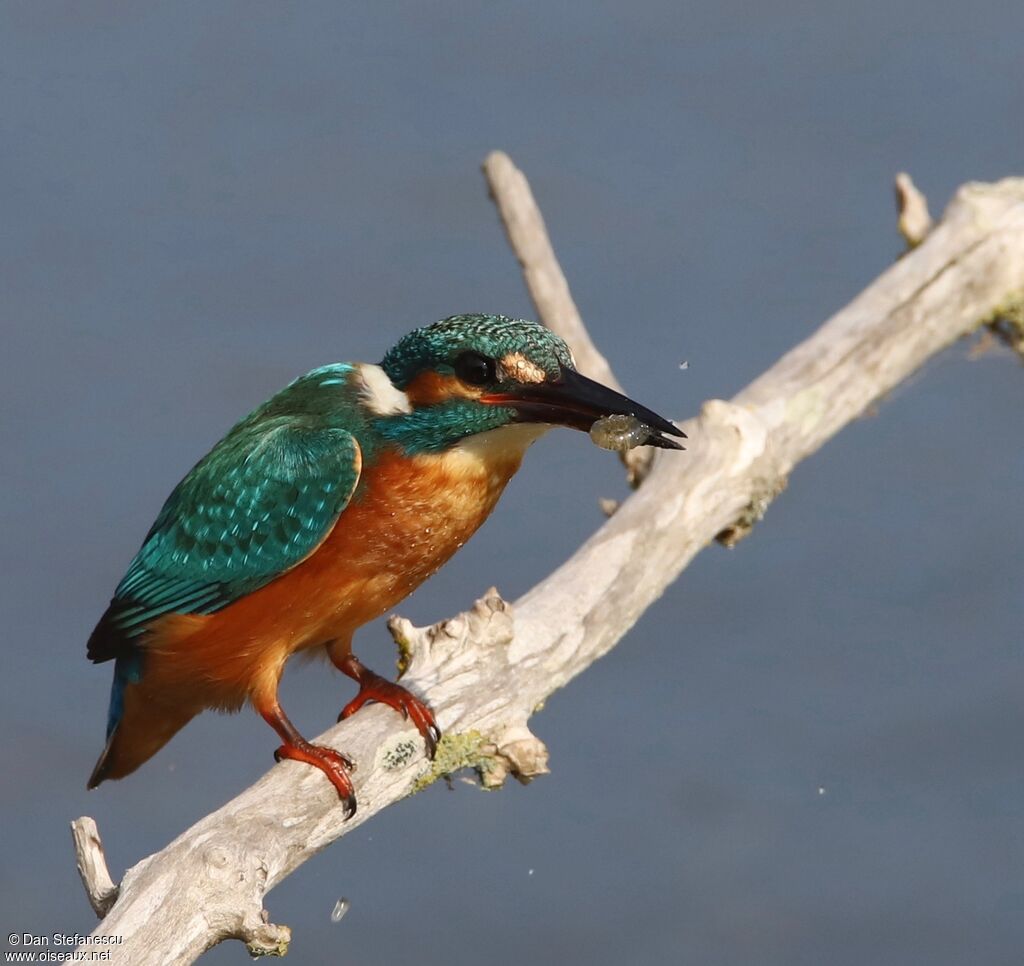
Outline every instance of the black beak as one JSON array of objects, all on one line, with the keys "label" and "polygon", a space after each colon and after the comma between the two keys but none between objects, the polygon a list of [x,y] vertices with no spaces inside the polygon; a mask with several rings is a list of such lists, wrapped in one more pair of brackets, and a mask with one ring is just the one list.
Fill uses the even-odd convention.
[{"label": "black beak", "polygon": [[681,450],[683,446],[662,434],[685,438],[685,434],[671,422],[643,406],[603,385],[563,366],[557,380],[519,387],[512,391],[482,394],[480,402],[504,405],[515,410],[517,421],[546,423],[572,427],[586,432],[600,418],[612,415],[631,415],[651,429],[650,433],[641,445],[649,445],[661,448]]}]

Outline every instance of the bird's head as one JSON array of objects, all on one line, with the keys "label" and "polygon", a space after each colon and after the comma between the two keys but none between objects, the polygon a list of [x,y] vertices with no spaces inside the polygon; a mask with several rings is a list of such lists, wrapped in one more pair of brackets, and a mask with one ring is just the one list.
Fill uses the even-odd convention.
[{"label": "bird's head", "polygon": [[679,450],[680,445],[665,435],[684,436],[672,423],[630,399],[578,373],[566,343],[552,331],[535,322],[492,315],[460,315],[414,330],[399,341],[385,356],[380,365],[394,395],[389,404],[385,393],[380,393],[377,410],[392,409],[379,422],[382,433],[410,448],[438,451],[471,436],[510,426],[532,425],[538,433],[546,426],[562,425],[586,431],[601,417],[617,414],[632,415],[652,429],[643,444]]}]

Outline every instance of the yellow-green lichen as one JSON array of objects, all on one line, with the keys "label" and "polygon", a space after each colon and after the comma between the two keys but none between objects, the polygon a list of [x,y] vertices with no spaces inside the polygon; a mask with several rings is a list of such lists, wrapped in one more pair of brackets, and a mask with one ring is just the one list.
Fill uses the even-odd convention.
[{"label": "yellow-green lichen", "polygon": [[286,956],[289,950],[291,934],[287,927],[281,927],[282,934],[280,938],[269,944],[263,936],[246,943],[247,950],[251,958],[273,957],[278,958]]},{"label": "yellow-green lichen", "polygon": [[389,624],[389,630],[394,640],[398,650],[398,657],[396,661],[397,673],[397,677],[400,678],[406,673],[412,661],[413,656],[411,642],[401,632],[397,621]]},{"label": "yellow-green lichen", "polygon": [[471,767],[479,771],[484,771],[488,769],[495,752],[494,745],[482,734],[474,729],[463,733],[445,733],[438,744],[437,751],[429,770],[416,781],[412,789],[413,793],[419,792],[440,778],[450,775],[464,768]]}]

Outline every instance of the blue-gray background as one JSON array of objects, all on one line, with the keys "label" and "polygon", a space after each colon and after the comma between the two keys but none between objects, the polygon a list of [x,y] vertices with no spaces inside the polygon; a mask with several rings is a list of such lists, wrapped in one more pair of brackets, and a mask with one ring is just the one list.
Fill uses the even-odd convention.
[{"label": "blue-gray background", "polygon": [[[134,777],[86,795],[84,783],[102,742],[110,669],[86,664],[83,644],[119,576],[171,486],[235,419],[300,372],[333,359],[372,360],[411,326],[463,311],[532,312],[477,169],[489,149],[506,148],[530,176],[583,314],[625,385],[644,401],[679,417],[739,389],[887,267],[899,250],[890,186],[895,171],[910,169],[939,212],[959,182],[1021,173],[1024,147],[1021,1],[396,4],[246,3],[6,3],[0,14],[3,517],[3,926],[19,931],[88,931],[93,921],[75,875],[66,823],[83,812],[96,816],[117,873],[250,783],[269,765],[275,736],[252,714],[202,717]],[[734,552],[708,549],[607,659],[554,699],[533,723],[553,754],[550,778],[487,796],[457,781],[392,809],[302,869],[267,899],[275,920],[293,925],[298,963],[495,963],[1019,964],[1024,946],[1024,709],[1021,486],[1024,371],[1004,352],[970,362],[960,344],[800,468],[755,535]],[[596,498],[623,493],[619,464],[579,435],[559,432],[537,446],[490,523],[452,564],[400,609],[421,624],[457,612],[493,582],[512,599],[565,557],[600,522]],[[330,724],[352,684],[315,663],[288,672],[284,704],[311,734]],[[393,666],[388,634],[377,624],[357,638],[358,653],[382,671]],[[224,946],[208,961],[243,962],[241,947]],[[353,906],[338,926],[328,916],[342,894]]]}]

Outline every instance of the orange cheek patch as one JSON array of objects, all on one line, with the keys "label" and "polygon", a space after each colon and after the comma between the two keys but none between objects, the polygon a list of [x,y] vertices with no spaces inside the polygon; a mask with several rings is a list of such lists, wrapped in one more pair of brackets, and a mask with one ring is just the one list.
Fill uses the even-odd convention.
[{"label": "orange cheek patch", "polygon": [[416,376],[408,385],[405,390],[406,395],[414,407],[439,403],[452,398],[460,398],[477,399],[481,393],[480,389],[467,386],[453,375],[446,375],[431,371],[425,371]]}]

